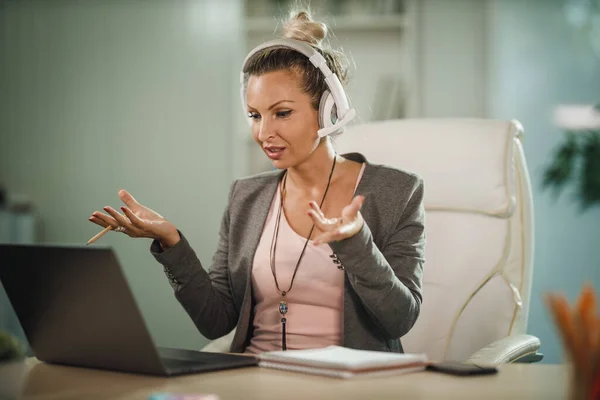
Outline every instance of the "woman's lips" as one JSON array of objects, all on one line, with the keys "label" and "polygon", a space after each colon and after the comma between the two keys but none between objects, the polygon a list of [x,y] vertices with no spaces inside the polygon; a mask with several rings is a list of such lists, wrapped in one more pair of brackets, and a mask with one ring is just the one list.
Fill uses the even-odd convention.
[{"label": "woman's lips", "polygon": [[264,148],[265,151],[268,157],[273,160],[277,160],[281,158],[285,150],[285,147],[281,147],[269,146]]}]

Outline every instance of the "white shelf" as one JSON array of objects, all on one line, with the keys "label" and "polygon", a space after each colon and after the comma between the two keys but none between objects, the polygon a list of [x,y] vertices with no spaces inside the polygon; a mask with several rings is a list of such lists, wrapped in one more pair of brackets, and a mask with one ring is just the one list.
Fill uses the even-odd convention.
[{"label": "white shelf", "polygon": [[[407,27],[407,21],[404,15],[398,15],[364,16],[343,16],[332,18],[328,18],[324,20],[333,31],[334,33],[342,31],[376,31],[401,30]],[[280,28],[278,25],[279,21],[274,18],[247,18],[245,21],[247,33],[270,33],[274,32],[276,28]]]}]

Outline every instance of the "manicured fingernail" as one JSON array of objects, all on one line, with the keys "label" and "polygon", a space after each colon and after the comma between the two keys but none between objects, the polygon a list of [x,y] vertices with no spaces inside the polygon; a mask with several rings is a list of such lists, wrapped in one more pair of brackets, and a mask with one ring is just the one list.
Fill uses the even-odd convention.
[{"label": "manicured fingernail", "polygon": [[123,212],[125,212],[125,207],[120,207]]}]

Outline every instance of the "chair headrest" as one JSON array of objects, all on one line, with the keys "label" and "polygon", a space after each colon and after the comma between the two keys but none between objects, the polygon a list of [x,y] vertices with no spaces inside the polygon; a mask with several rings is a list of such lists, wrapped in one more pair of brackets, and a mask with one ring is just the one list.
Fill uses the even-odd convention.
[{"label": "chair headrest", "polygon": [[478,119],[407,119],[382,121],[357,125],[348,128],[346,134],[336,139],[334,145],[338,153],[359,152],[371,163],[382,164],[416,173],[424,179],[425,191],[425,204],[427,211],[440,210],[474,212],[505,218],[512,216],[516,203],[516,181],[515,164],[513,160],[515,140],[523,133],[519,121],[505,121]]}]

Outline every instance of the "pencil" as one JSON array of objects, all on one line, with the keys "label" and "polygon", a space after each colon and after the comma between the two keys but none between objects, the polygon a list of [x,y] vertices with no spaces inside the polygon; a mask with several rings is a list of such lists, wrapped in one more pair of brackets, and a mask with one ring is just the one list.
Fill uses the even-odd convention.
[{"label": "pencil", "polygon": [[90,239],[87,243],[87,245],[93,243],[100,238],[105,234],[113,228],[110,225]]}]

